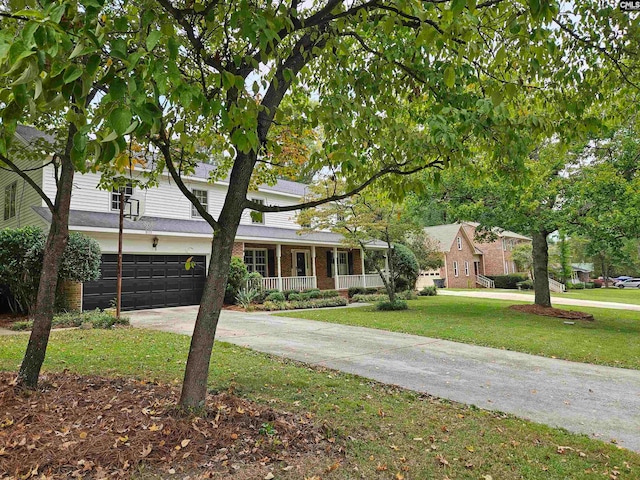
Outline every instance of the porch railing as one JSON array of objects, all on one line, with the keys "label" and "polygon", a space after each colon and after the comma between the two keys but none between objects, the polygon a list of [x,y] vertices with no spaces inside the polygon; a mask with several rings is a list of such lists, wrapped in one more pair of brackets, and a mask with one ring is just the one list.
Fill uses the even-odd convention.
[{"label": "porch railing", "polygon": [[283,290],[307,290],[317,288],[317,282],[315,276],[298,276],[294,277],[282,277],[282,286]]},{"label": "porch railing", "polygon": [[562,283],[549,278],[549,287],[550,291],[558,293],[562,293],[566,291],[566,286]]},{"label": "porch railing", "polygon": [[476,283],[480,285],[485,288],[495,288],[495,282],[487,277],[479,274],[477,275],[476,276]]},{"label": "porch railing", "polygon": [[338,275],[338,290],[343,290],[354,287],[383,287],[384,284],[380,276],[376,273],[377,274],[353,275]]}]

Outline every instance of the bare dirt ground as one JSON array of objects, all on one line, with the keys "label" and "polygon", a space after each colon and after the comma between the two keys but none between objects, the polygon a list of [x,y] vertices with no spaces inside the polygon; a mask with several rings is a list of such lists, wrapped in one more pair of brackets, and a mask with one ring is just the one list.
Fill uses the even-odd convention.
[{"label": "bare dirt ground", "polygon": [[539,315],[571,320],[579,320],[594,321],[594,316],[588,313],[570,310],[564,310],[551,307],[544,307],[533,304],[529,304],[527,305],[513,305],[509,307],[510,309],[525,313]]}]

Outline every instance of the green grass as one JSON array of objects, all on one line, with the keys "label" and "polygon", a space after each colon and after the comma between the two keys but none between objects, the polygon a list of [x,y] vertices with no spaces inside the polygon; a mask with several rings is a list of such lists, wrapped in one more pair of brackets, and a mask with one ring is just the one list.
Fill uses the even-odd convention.
[{"label": "green grass", "polygon": [[[568,298],[584,300],[631,304],[640,305],[640,289],[620,289],[611,287],[606,289],[602,288],[598,289],[570,290],[564,293],[552,293],[552,300],[555,298]],[[520,291],[511,289],[496,289],[491,292],[510,293],[521,293],[533,296],[534,292],[531,290],[524,290]],[[450,289],[448,290],[471,292],[477,291],[484,292],[488,292],[488,290],[467,289]]]},{"label": "green grass", "polygon": [[[640,455],[595,440],[501,414],[430,398],[335,371],[312,369],[297,363],[271,357],[224,343],[216,343],[212,360],[211,389],[224,390],[231,388],[237,394],[278,409],[309,414],[318,425],[323,424],[345,451],[345,456],[338,469],[328,474],[322,470],[304,472],[304,477],[318,476],[324,479],[394,479],[398,473],[406,479],[481,479],[490,474],[493,479],[606,479],[614,466],[620,473],[619,479],[637,478],[640,473]],[[180,381],[188,349],[189,338],[181,335],[131,329],[101,330],[82,330],[53,332],[44,371],[61,371],[65,369],[75,373],[117,376],[122,375],[171,383]],[[27,335],[0,336],[0,370],[16,370],[27,342]],[[304,478],[281,473],[276,468],[277,478]],[[558,453],[558,446],[571,447],[562,454]],[[387,470],[378,471],[378,466],[386,466]],[[438,459],[439,454],[448,466]]]},{"label": "green grass", "polygon": [[394,312],[377,312],[372,306],[368,307],[323,311],[288,312],[277,315],[369,327],[461,342],[507,349],[521,352],[582,362],[640,369],[640,344],[637,340],[640,335],[640,312],[597,308],[556,306],[561,308],[590,312],[595,316],[596,322],[577,322],[573,325],[565,325],[561,319],[525,314],[509,310],[508,306],[519,302],[452,296],[420,297],[409,302],[410,310]]}]

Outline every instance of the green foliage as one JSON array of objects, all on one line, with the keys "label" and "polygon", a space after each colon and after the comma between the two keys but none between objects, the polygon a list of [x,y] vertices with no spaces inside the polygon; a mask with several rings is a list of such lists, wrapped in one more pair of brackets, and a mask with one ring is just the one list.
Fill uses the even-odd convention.
[{"label": "green foliage", "polygon": [[[0,283],[7,285],[15,302],[13,307],[16,311],[27,312],[34,304],[37,293],[46,239],[43,231],[39,228],[30,226],[16,229],[6,229],[0,230]],[[71,232],[65,249],[59,274],[59,279],[80,282],[92,281],[99,278],[100,270],[101,251],[97,242],[86,235],[76,232]]]},{"label": "green foliage", "polygon": [[396,286],[398,291],[408,289],[412,290],[415,288],[415,284],[419,275],[420,269],[416,256],[407,246],[397,243],[394,246],[391,261],[396,278]]},{"label": "green foliage", "polygon": [[435,285],[431,285],[433,286],[426,286],[421,290],[418,293],[419,296],[436,296],[438,292],[437,293],[437,289]]},{"label": "green foliage", "polygon": [[232,257],[229,269],[229,275],[225,290],[225,297],[224,299],[225,303],[230,304],[234,303],[239,291],[243,286],[248,275],[247,268],[242,258],[237,257]]},{"label": "green foliage", "polygon": [[248,288],[244,287],[246,288],[241,288],[237,295],[235,299],[237,304],[241,305],[243,308],[247,309],[259,296],[259,291],[254,288]]},{"label": "green foliage", "polygon": [[[52,328],[68,328],[89,326],[90,328],[109,329],[115,326],[128,326],[130,323],[128,317],[123,317],[117,318],[98,309],[93,311],[79,312],[69,312],[55,315],[52,322]],[[31,330],[33,326],[33,320],[16,322],[11,325],[11,329],[20,331],[27,330]]]},{"label": "green foliage", "polygon": [[271,293],[267,296],[265,300],[265,304],[268,302],[283,302],[287,299],[284,293],[279,291],[274,291],[276,292]]},{"label": "green foliage", "polygon": [[404,300],[397,299],[393,302],[387,300],[378,302],[375,306],[376,310],[383,311],[391,311],[408,310],[408,303]]},{"label": "green foliage", "polygon": [[517,285],[519,282],[523,282],[527,280],[527,276],[519,274],[511,274],[507,275],[486,276],[495,282],[495,288],[506,289],[517,289]]},{"label": "green foliage", "polygon": [[350,287],[348,290],[348,297],[351,298],[359,294],[373,294],[380,293],[381,289],[377,287]]},{"label": "green foliage", "polygon": [[346,306],[348,303],[347,299],[342,297],[336,296],[338,297],[322,298],[318,299],[298,300],[283,301],[269,300],[264,302],[264,304],[257,306],[257,309],[267,311],[286,310],[305,309],[324,308],[329,307]]},{"label": "green foliage", "polygon": [[516,284],[516,288],[520,290],[531,290],[534,288],[534,284],[532,280],[523,280],[525,281],[517,282]]},{"label": "green foliage", "polygon": [[574,283],[570,282],[569,281],[566,285],[567,290],[584,290],[585,288],[585,283],[581,282]]},{"label": "green foliage", "polygon": [[377,302],[390,299],[388,298],[390,297],[386,294],[377,293],[379,294],[355,294],[351,299],[352,302],[357,303],[368,303]]}]

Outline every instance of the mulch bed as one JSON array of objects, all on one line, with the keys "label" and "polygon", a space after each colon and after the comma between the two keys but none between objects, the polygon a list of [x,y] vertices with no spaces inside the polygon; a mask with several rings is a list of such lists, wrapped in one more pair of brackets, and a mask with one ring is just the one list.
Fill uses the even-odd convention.
[{"label": "mulch bed", "polygon": [[533,304],[528,304],[526,305],[513,305],[508,308],[521,312],[538,315],[547,316],[563,319],[574,320],[580,320],[593,321],[594,319],[592,314],[576,311],[559,309],[551,307],[545,307]]},{"label": "mulch bed", "polygon": [[193,472],[225,478],[245,469],[267,472],[274,469],[292,470],[297,463],[310,456],[329,460],[339,456],[339,449],[311,420],[312,414],[296,415],[259,405],[227,393],[207,396],[207,415],[200,417],[179,415],[175,407],[179,394],[178,389],[172,386],[121,378],[113,379],[65,374],[49,374],[41,378],[40,387],[36,392],[17,392],[13,385],[14,373],[0,373],[0,478],[69,478],[73,477],[96,478],[129,477],[142,467],[164,476],[179,473]]},{"label": "mulch bed", "polygon": [[12,314],[6,313],[4,314],[0,314],[0,328],[10,328],[13,323],[19,321],[23,321],[28,320],[28,316],[17,314]]}]

